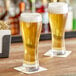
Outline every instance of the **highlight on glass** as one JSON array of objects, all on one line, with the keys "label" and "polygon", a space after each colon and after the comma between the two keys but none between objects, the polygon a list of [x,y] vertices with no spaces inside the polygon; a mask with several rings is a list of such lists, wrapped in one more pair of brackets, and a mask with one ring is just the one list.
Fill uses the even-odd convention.
[{"label": "highlight on glass", "polygon": [[23,66],[27,72],[30,72],[35,71],[39,69],[39,65],[38,52],[38,45],[41,31],[42,25],[42,18],[40,14],[38,13],[22,13],[20,17],[20,25],[22,32],[23,41],[24,45],[24,57]]}]

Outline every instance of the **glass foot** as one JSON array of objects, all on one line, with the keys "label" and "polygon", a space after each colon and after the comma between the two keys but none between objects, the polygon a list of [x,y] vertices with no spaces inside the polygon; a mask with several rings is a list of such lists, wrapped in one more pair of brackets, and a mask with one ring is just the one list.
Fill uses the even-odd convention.
[{"label": "glass foot", "polygon": [[30,72],[37,71],[39,69],[39,65],[37,64],[31,65],[23,64],[24,69],[25,67],[26,72]]},{"label": "glass foot", "polygon": [[51,51],[52,55],[56,56],[60,55],[64,55],[66,53],[65,50],[53,50]]}]

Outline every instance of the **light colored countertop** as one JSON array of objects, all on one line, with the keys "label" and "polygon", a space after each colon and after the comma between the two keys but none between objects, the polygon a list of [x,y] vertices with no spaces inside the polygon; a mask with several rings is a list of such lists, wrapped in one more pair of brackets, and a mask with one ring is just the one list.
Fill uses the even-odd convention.
[{"label": "light colored countertop", "polygon": [[11,46],[10,54],[9,58],[0,58],[0,76],[76,76],[76,38],[71,38],[73,39],[66,39],[66,48],[67,50],[71,50],[72,51],[71,55],[70,55],[66,58],[61,58],[53,57],[55,58],[47,57],[46,57],[42,55],[49,50],[50,48],[51,50],[51,42],[50,40],[44,41],[40,41],[39,46],[39,50],[38,48],[39,54],[39,58],[40,66],[44,67],[48,69],[47,71],[37,73],[29,75],[19,72],[13,69],[14,67],[22,65],[23,59],[23,44],[21,43],[13,43]]}]

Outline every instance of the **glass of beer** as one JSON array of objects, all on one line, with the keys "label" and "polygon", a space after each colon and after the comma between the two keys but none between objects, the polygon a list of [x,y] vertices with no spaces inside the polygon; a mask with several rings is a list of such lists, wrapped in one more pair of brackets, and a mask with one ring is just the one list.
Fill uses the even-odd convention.
[{"label": "glass of beer", "polygon": [[68,4],[63,2],[52,2],[54,3],[49,3],[48,9],[49,15],[50,26],[52,35],[52,51],[51,51],[53,55],[61,55],[65,54],[65,49],[66,51],[65,46],[65,39],[64,38],[65,34],[64,36],[65,32],[65,27],[67,19],[68,11]]},{"label": "glass of beer", "polygon": [[20,25],[22,33],[23,40],[24,46],[24,59],[23,66],[27,72],[37,71],[39,68],[38,52],[38,47],[39,39],[41,31],[42,25],[42,18],[40,14],[38,13],[22,13],[20,17]]}]

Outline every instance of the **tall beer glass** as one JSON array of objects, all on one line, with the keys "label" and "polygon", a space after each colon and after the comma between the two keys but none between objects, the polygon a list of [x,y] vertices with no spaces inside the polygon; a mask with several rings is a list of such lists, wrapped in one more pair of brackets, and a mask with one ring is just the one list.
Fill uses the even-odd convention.
[{"label": "tall beer glass", "polygon": [[66,51],[65,46],[64,34],[66,22],[68,13],[68,7],[67,3],[61,2],[55,2],[53,3],[49,3],[48,9],[49,13],[49,18],[51,30],[52,36],[52,51],[53,55],[60,55],[65,54],[65,49]]},{"label": "tall beer glass", "polygon": [[41,31],[42,23],[42,18],[40,14],[38,13],[22,13],[20,19],[20,24],[22,32],[23,41],[24,45],[24,58],[23,67],[25,67],[26,71],[29,72],[35,71],[38,70],[39,66],[38,53],[37,46],[38,48],[39,39]]}]

